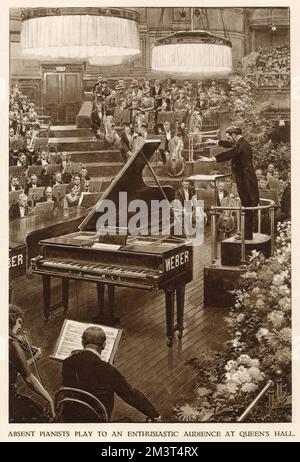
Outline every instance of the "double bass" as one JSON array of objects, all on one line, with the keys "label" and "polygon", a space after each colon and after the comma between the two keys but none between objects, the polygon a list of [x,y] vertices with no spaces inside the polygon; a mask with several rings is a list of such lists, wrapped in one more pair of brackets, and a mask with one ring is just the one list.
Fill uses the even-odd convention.
[{"label": "double bass", "polygon": [[[236,211],[232,210],[223,210],[221,214],[218,219],[217,226],[218,231],[226,237],[229,237],[234,234],[239,227]],[[232,194],[230,194],[223,198],[221,202],[221,206],[226,207],[238,207],[240,204],[239,199],[235,198]]]},{"label": "double bass", "polygon": [[179,135],[176,127],[175,135],[169,142],[168,146],[169,148],[169,157],[165,164],[165,169],[167,174],[172,177],[176,177],[180,176],[184,173],[185,165],[185,161],[182,155],[182,151],[184,147],[183,138],[182,140],[181,132]]}]

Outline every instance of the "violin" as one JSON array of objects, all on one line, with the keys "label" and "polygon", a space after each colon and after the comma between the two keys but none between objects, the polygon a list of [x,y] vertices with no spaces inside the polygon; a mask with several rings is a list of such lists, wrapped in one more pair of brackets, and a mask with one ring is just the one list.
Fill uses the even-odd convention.
[{"label": "violin", "polygon": [[[18,342],[19,345],[25,354],[25,357],[28,365],[29,365],[36,362],[35,361],[41,356],[41,349],[32,345],[29,340],[27,335],[26,332],[23,332],[23,335],[19,334],[14,336],[10,336],[10,338]],[[39,377],[39,372],[38,375]]]}]

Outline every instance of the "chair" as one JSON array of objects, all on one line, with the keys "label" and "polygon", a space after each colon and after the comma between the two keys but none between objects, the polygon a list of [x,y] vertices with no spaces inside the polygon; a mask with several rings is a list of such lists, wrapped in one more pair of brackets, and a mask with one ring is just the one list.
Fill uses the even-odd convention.
[{"label": "chair", "polygon": [[98,398],[86,391],[74,388],[67,387],[63,387],[55,392],[54,397],[55,412],[59,422],[70,423],[95,423],[99,422],[103,423],[109,421],[106,409],[102,402]]}]

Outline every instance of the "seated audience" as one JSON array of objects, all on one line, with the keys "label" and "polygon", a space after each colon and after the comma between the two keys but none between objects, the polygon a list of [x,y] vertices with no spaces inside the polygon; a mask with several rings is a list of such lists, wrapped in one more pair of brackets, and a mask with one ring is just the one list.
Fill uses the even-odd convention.
[{"label": "seated audience", "polygon": [[74,206],[78,206],[81,193],[80,188],[75,184],[73,184],[73,185],[71,188],[69,193],[67,193],[64,199],[63,204],[63,208],[73,207]]},{"label": "seated audience", "polygon": [[17,203],[11,205],[9,209],[9,219],[22,218],[26,216],[27,216],[30,211],[30,209],[28,205],[28,199],[27,195],[22,193],[19,197]]},{"label": "seated audience", "polygon": [[20,182],[18,177],[12,175],[10,178],[9,183],[9,191],[18,191],[22,189]]},{"label": "seated audience", "polygon": [[58,204],[57,198],[54,196],[53,195],[53,190],[51,186],[47,186],[45,189],[45,191],[43,197],[38,201],[41,202],[53,202],[53,209],[57,208]]}]

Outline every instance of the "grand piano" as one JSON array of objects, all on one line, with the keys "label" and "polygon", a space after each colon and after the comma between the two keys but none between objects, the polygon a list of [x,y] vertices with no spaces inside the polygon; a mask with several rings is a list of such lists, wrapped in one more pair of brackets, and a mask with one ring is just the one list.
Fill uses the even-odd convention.
[{"label": "grand piano", "polygon": [[[166,233],[164,220],[156,220],[156,235],[149,234],[149,227],[145,227],[138,235],[131,234],[128,222],[120,223],[118,213],[124,205],[121,201],[119,192],[127,193],[127,204],[136,199],[145,200],[150,211],[150,201],[166,199],[170,202],[175,199],[175,190],[169,186],[161,186],[148,161],[161,143],[156,140],[143,140],[131,157],[81,224],[78,232],[48,239],[41,240],[39,255],[31,260],[32,272],[43,276],[44,316],[47,321],[52,311],[61,305],[67,313],[69,301],[69,280],[82,280],[97,283],[99,319],[102,323],[113,323],[118,321],[113,312],[114,298],[114,287],[122,286],[152,291],[162,289],[165,293],[166,324],[167,332],[167,345],[172,346],[175,331],[181,339],[183,328],[185,285],[193,279],[193,248],[184,236],[175,236],[170,226],[170,232]],[[105,224],[99,230],[99,222],[103,217],[103,203],[106,199],[115,203],[117,220],[113,231],[107,226],[108,235],[104,235]],[[62,279],[62,303],[51,306],[51,277],[58,277]],[[146,165],[151,169],[157,186],[146,185],[143,179],[143,170]],[[109,298],[109,314],[105,315],[104,298],[105,285],[107,286]],[[176,303],[177,322],[174,326],[174,315],[175,295]],[[128,211],[128,220],[133,216]]]}]

